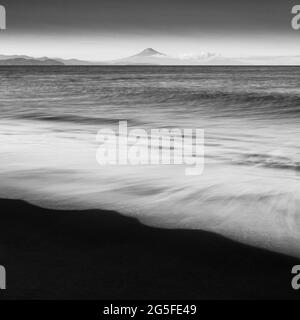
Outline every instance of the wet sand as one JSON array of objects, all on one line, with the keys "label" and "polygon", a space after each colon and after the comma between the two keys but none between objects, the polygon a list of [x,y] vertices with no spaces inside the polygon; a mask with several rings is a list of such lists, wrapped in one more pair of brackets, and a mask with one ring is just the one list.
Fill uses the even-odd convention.
[{"label": "wet sand", "polygon": [[56,211],[39,208],[21,201],[9,200],[0,200],[0,265],[6,266],[7,276],[7,290],[0,292],[0,299],[222,299],[300,299],[300,293],[291,289],[291,268],[300,261],[294,258],[237,243],[215,234],[197,230],[170,230],[147,227],[135,220],[113,212],[95,210],[91,211]]}]

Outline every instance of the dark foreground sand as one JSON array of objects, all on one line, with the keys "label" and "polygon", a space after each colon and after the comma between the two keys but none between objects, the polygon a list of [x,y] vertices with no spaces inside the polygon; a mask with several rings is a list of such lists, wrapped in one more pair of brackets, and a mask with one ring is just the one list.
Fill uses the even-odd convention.
[{"label": "dark foreground sand", "polygon": [[68,212],[45,210],[20,201],[0,200],[0,263],[7,268],[7,290],[0,293],[0,298],[14,299],[167,299],[274,298],[300,298],[300,292],[296,292],[291,289],[291,269],[294,264],[300,264],[296,259],[235,243],[222,237],[207,232],[186,230],[164,230],[147,227],[134,220],[115,213],[102,211]]}]

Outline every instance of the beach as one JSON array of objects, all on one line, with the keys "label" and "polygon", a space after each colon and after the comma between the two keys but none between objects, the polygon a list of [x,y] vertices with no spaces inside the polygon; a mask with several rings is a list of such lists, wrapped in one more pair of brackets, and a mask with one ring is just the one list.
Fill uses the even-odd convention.
[{"label": "beach", "polygon": [[[1,67],[0,108],[0,204],[0,265],[5,266],[7,273],[7,290],[0,296],[9,299],[242,299],[299,298],[299,294],[291,288],[293,266],[300,263],[300,210],[299,87],[300,68],[283,67],[119,66],[64,66],[28,67]],[[204,130],[203,156],[204,168],[200,175],[187,175],[186,170],[194,167],[195,154],[188,154],[184,163],[151,164],[147,162],[102,164],[98,156],[104,145],[98,133],[109,130],[111,136],[118,136],[120,123],[126,123],[129,132],[140,129],[148,135],[153,129]],[[138,145],[148,156],[163,149],[160,144],[153,148],[145,136]],[[139,157],[133,141],[127,153]],[[171,139],[170,130],[164,130],[160,138]],[[187,143],[188,151],[196,146],[196,142],[192,140]],[[179,144],[176,151],[182,153],[187,147]]]},{"label": "beach", "polygon": [[5,266],[7,273],[7,290],[0,295],[0,299],[222,299],[299,299],[299,293],[291,289],[291,267],[299,263],[298,259],[237,243],[215,234],[198,230],[177,230],[153,228],[143,225],[133,218],[125,217],[115,212],[97,210],[77,211],[57,211],[45,209],[17,200],[1,200],[0,264]]}]

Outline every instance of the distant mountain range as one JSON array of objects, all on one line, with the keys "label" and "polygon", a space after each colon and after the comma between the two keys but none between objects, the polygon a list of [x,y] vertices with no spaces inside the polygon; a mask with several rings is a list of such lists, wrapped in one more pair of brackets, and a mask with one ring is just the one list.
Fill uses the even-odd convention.
[{"label": "distant mountain range", "polygon": [[168,55],[160,52],[152,48],[148,48],[135,55],[115,60],[94,62],[75,59],[47,58],[49,57],[35,58],[24,55],[0,55],[0,66],[18,65],[56,66],[69,65],[73,66],[78,65],[176,65],[233,65],[300,65],[300,56],[270,56],[266,57],[258,56],[236,58],[224,57],[220,55],[209,53],[204,53],[197,55],[181,55],[183,56]]},{"label": "distant mountain range", "polygon": [[0,62],[0,66],[44,66],[55,66],[64,65],[64,63],[58,61],[53,59],[48,59],[40,60],[32,58],[10,58],[8,59],[1,59]]},{"label": "distant mountain range", "polygon": [[47,66],[52,65],[52,66],[73,65],[100,65],[105,64],[107,63],[99,62],[93,62],[75,59],[70,59],[52,58],[44,57],[38,58],[34,58],[29,56],[23,55],[0,55],[0,66],[11,65],[37,65],[41,66],[43,65]]}]

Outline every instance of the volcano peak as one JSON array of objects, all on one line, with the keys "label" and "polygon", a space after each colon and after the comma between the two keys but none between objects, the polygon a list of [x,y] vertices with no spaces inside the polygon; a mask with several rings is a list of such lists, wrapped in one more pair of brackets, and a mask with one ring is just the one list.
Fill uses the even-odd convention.
[{"label": "volcano peak", "polygon": [[141,56],[146,57],[157,55],[165,55],[152,48],[147,48],[145,49],[141,52],[138,54],[137,55],[137,56]]}]

